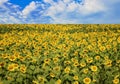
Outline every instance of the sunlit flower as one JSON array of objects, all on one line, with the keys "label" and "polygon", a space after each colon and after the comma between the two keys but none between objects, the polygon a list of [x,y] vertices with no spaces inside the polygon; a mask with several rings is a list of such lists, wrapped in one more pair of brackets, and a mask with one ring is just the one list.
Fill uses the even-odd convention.
[{"label": "sunlit flower", "polygon": [[25,59],[25,57],[21,56],[19,56],[18,59],[21,59],[19,60],[24,61]]},{"label": "sunlit flower", "polygon": [[14,71],[15,69],[14,65],[13,64],[9,64],[11,65],[8,65],[8,70],[10,71]]},{"label": "sunlit flower", "polygon": [[22,65],[20,66],[20,70],[22,73],[26,73],[26,69],[27,69],[25,65]]},{"label": "sunlit flower", "polygon": [[79,67],[79,63],[78,62],[74,62],[73,66],[77,67],[78,65]]},{"label": "sunlit flower", "polygon": [[38,76],[38,80],[41,82],[44,82],[45,80],[45,78],[40,76]]},{"label": "sunlit flower", "polygon": [[5,66],[5,62],[0,62],[0,68]]},{"label": "sunlit flower", "polygon": [[95,56],[95,60],[99,60],[100,58],[100,56]]},{"label": "sunlit flower", "polygon": [[74,76],[73,78],[74,80],[78,80],[79,79],[78,76]]},{"label": "sunlit flower", "polygon": [[83,68],[83,73],[87,74],[89,70],[88,68],[84,69]]},{"label": "sunlit flower", "polygon": [[108,67],[111,67],[112,65],[112,60],[108,59],[106,61],[105,59],[104,65]]},{"label": "sunlit flower", "polygon": [[74,53],[74,56],[78,56],[78,52],[76,50]]},{"label": "sunlit flower", "polygon": [[93,58],[91,57],[87,58],[86,59],[87,63],[92,63],[93,62]]},{"label": "sunlit flower", "polygon": [[114,79],[113,82],[115,84],[119,84],[119,79]]},{"label": "sunlit flower", "polygon": [[117,41],[113,41],[113,46],[116,47],[117,45]]},{"label": "sunlit flower", "polygon": [[63,82],[59,79],[58,79],[55,84],[61,84]]},{"label": "sunlit flower", "polygon": [[106,47],[109,51],[111,49],[111,45],[106,45]]},{"label": "sunlit flower", "polygon": [[71,64],[71,63],[72,62],[68,61],[63,62],[68,65]]},{"label": "sunlit flower", "polygon": [[96,72],[98,70],[97,66],[92,66],[90,67],[92,71]]},{"label": "sunlit flower", "polygon": [[6,54],[2,54],[2,58],[6,59],[7,57],[8,59],[8,55]]},{"label": "sunlit flower", "polygon": [[47,59],[45,59],[44,62],[45,64],[49,64],[50,60],[49,58]]},{"label": "sunlit flower", "polygon": [[81,67],[85,67],[86,65],[86,63],[85,62],[81,62],[80,65]]},{"label": "sunlit flower", "polygon": [[69,73],[70,71],[70,67],[66,67],[64,70],[65,73]]},{"label": "sunlit flower", "polygon": [[57,66],[52,69],[55,71],[60,71],[60,67],[58,66]]},{"label": "sunlit flower", "polygon": [[87,77],[83,79],[83,82],[86,84],[90,84],[91,83],[91,79]]},{"label": "sunlit flower", "polygon": [[51,72],[50,75],[52,78],[55,77],[55,74]]},{"label": "sunlit flower", "polygon": [[16,59],[17,58],[13,55],[14,56],[9,56],[9,60],[11,61],[15,61]]},{"label": "sunlit flower", "polygon": [[54,58],[53,59],[54,63],[58,62],[59,59],[56,57]]},{"label": "sunlit flower", "polygon": [[101,46],[99,47],[100,51],[105,51],[106,48],[103,46]]},{"label": "sunlit flower", "polygon": [[117,39],[117,42],[120,43],[120,35]]},{"label": "sunlit flower", "polygon": [[13,64],[16,70],[17,68],[18,70],[19,65],[17,64]]},{"label": "sunlit flower", "polygon": [[78,83],[80,82],[77,81],[73,82],[73,84],[80,84]]},{"label": "sunlit flower", "polygon": [[78,60],[74,58],[72,58],[71,61],[74,62],[78,62]]}]

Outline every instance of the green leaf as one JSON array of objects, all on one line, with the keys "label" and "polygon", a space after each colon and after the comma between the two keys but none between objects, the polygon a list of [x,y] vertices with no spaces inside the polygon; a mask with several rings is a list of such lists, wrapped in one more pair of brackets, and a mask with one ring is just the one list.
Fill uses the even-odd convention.
[{"label": "green leaf", "polygon": [[35,68],[35,66],[34,65],[30,65],[30,69],[34,70]]},{"label": "green leaf", "polygon": [[3,80],[3,82],[2,80],[3,84],[9,84],[13,82],[9,80]]},{"label": "green leaf", "polygon": [[40,68],[36,68],[34,71],[34,74],[40,73]]},{"label": "green leaf", "polygon": [[53,79],[51,79],[49,83],[50,84],[55,84],[55,80]]},{"label": "green leaf", "polygon": [[20,83],[21,81],[22,83],[23,79],[24,78],[20,77],[15,80]]},{"label": "green leaf", "polygon": [[30,69],[28,69],[27,72],[29,74],[33,74],[33,71]]}]

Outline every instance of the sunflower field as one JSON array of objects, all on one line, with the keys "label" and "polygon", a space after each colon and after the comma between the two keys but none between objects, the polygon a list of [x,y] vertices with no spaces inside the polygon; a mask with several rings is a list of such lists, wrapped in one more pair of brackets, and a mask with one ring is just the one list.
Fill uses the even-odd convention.
[{"label": "sunflower field", "polygon": [[59,24],[0,24],[0,84],[120,84],[120,25],[114,24],[93,24],[95,25],[87,24],[67,24],[63,25]]}]

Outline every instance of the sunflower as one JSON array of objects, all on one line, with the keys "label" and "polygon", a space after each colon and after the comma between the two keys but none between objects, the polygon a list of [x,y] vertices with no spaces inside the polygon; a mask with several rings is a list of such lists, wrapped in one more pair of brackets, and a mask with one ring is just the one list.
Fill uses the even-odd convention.
[{"label": "sunflower", "polygon": [[79,63],[78,62],[74,62],[73,66],[77,67],[78,65],[79,67]]},{"label": "sunflower", "polygon": [[85,67],[86,65],[86,63],[85,62],[81,62],[80,65],[81,67]]},{"label": "sunflower", "polygon": [[19,65],[17,64],[13,64],[16,70],[17,68],[18,70]]},{"label": "sunflower", "polygon": [[38,76],[38,80],[41,82],[44,82],[45,80],[45,78],[40,76]]},{"label": "sunflower", "polygon": [[57,58],[59,57],[54,57],[56,58],[53,58],[54,63],[57,63],[59,59]]},{"label": "sunflower", "polygon": [[84,69],[83,68],[83,73],[87,74],[89,70],[88,68]]},{"label": "sunflower", "polygon": [[49,77],[53,77],[51,78],[55,77],[55,74],[51,72],[49,75],[51,76]]},{"label": "sunflower", "polygon": [[91,57],[87,57],[89,58],[86,58],[87,63],[92,63],[93,62],[93,58]]},{"label": "sunflower", "polygon": [[74,53],[74,56],[78,56],[78,52],[76,50]]},{"label": "sunflower", "polygon": [[108,59],[106,61],[105,59],[104,65],[108,67],[111,67],[112,65],[112,60]]},{"label": "sunflower", "polygon": [[16,56],[12,55],[14,56],[9,56],[9,60],[11,61],[15,61],[16,60]]},{"label": "sunflower", "polygon": [[60,71],[60,66],[57,66],[52,69],[55,71]]},{"label": "sunflower", "polygon": [[5,63],[4,62],[0,62],[0,67],[4,67],[5,65]]},{"label": "sunflower", "polygon": [[90,67],[92,71],[96,72],[98,70],[97,66],[92,66]]},{"label": "sunflower", "polygon": [[2,54],[2,58],[6,59],[7,57],[8,59],[8,55],[6,54]]},{"label": "sunflower", "polygon": [[8,65],[8,70],[10,71],[14,71],[15,69],[14,65],[13,64],[9,64],[11,65]]},{"label": "sunflower", "polygon": [[61,84],[62,81],[59,79],[58,79],[55,84]]},{"label": "sunflower", "polygon": [[106,48],[103,46],[101,46],[99,47],[100,51],[105,51]]},{"label": "sunflower", "polygon": [[50,60],[49,58],[47,59],[45,59],[44,62],[45,64],[49,64]]},{"label": "sunflower", "polygon": [[79,79],[78,76],[74,76],[73,78],[74,80],[78,80]]},{"label": "sunflower", "polygon": [[20,71],[23,73],[27,72],[26,71],[26,66],[25,65],[21,65],[20,67]]},{"label": "sunflower", "polygon": [[72,63],[69,61],[66,61],[63,63],[68,65]]},{"label": "sunflower", "polygon": [[100,56],[95,56],[95,60],[99,60],[100,58]]},{"label": "sunflower", "polygon": [[106,45],[106,47],[109,51],[111,47],[111,45]]},{"label": "sunflower", "polygon": [[119,79],[117,78],[113,80],[113,83],[115,84],[119,84]]},{"label": "sunflower", "polygon": [[86,84],[90,84],[91,83],[91,79],[87,77],[83,79],[83,82]]},{"label": "sunflower", "polygon": [[80,84],[78,83],[80,82],[76,81],[72,84]]},{"label": "sunflower", "polygon": [[78,62],[78,60],[74,58],[72,58],[71,61],[74,62]]},{"label": "sunflower", "polygon": [[120,35],[117,39],[117,42],[120,43]]},{"label": "sunflower", "polygon": [[22,56],[18,56],[18,60],[19,59],[22,61],[26,60],[24,59],[26,58]]},{"label": "sunflower", "polygon": [[70,67],[66,67],[64,70],[65,73],[69,73],[70,71]]}]

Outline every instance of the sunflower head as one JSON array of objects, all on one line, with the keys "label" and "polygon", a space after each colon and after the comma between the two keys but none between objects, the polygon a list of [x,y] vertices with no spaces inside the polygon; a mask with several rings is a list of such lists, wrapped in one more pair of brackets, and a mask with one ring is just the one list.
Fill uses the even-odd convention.
[{"label": "sunflower head", "polygon": [[98,66],[92,66],[90,67],[92,71],[96,72],[98,68],[96,67]]},{"label": "sunflower head", "polygon": [[117,78],[113,80],[113,83],[115,84],[119,84],[119,79]]},{"label": "sunflower head", "polygon": [[79,79],[78,76],[74,76],[73,78],[74,80],[78,80]]},{"label": "sunflower head", "polygon": [[86,84],[90,84],[91,83],[91,79],[87,77],[83,79],[83,82]]}]

